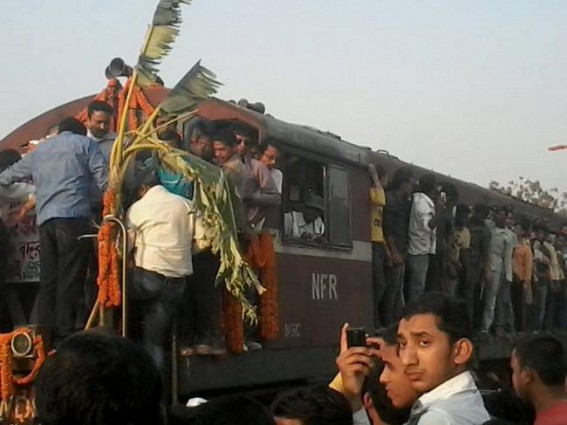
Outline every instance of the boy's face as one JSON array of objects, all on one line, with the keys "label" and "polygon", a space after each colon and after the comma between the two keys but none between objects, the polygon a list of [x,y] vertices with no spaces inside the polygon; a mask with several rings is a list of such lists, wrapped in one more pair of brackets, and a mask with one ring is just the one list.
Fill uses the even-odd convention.
[{"label": "boy's face", "polygon": [[380,381],[385,387],[388,397],[391,401],[393,406],[398,409],[411,407],[414,402],[419,397],[419,393],[414,390],[410,381],[404,370],[404,366],[398,355],[396,346],[392,346],[384,345],[380,351],[381,357],[384,364],[384,369],[380,376]]},{"label": "boy's face", "polygon": [[447,334],[439,329],[437,324],[438,318],[432,314],[418,314],[407,319],[401,319],[398,326],[399,355],[413,389],[420,393],[424,393],[430,391],[449,379],[457,375],[460,371],[459,365],[455,363],[455,351]]}]

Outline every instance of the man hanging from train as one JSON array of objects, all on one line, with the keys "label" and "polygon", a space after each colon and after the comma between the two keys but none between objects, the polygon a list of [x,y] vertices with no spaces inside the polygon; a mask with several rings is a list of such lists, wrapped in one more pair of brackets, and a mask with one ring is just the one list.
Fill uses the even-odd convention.
[{"label": "man hanging from train", "polygon": [[243,169],[243,190],[242,199],[246,208],[246,222],[254,230],[259,223],[263,223],[266,214],[267,208],[281,205],[281,196],[272,178],[269,168],[262,162],[254,158],[251,152],[252,147],[257,146],[250,131],[246,128],[241,126],[236,125],[229,129],[237,140],[236,151],[240,156],[241,161],[244,165]]},{"label": "man hanging from train", "polygon": [[413,186],[413,173],[410,167],[402,167],[396,170],[386,193],[386,204],[383,211],[383,229],[389,255],[386,259],[385,275],[386,279],[386,286],[380,307],[383,312],[383,325],[389,325],[397,321],[403,305],[403,297],[402,290],[408,242],[408,226],[410,207],[410,197]]},{"label": "man hanging from train", "polygon": [[[409,238],[407,263],[408,275],[407,301],[412,302],[416,300],[423,294],[431,255],[435,255],[437,246],[436,228],[442,218],[446,200],[443,196],[435,197],[436,181],[435,176],[431,174],[425,174],[419,178],[419,190],[413,196],[409,225]],[[437,198],[436,204],[432,198]]]},{"label": "man hanging from train", "polygon": [[[180,343],[180,355],[189,356],[195,353],[199,355],[224,355],[226,350],[220,327],[221,288],[215,285],[216,277],[220,264],[219,256],[213,254],[209,248],[193,255],[193,274],[187,277],[181,305],[179,309],[178,336]],[[159,183],[172,193],[192,201],[194,191],[193,182],[186,180],[184,176],[172,172],[165,166],[161,164],[158,156],[154,155],[144,162],[145,167],[156,169]],[[159,137],[162,142],[175,149],[183,149],[181,138],[177,131],[169,129],[160,133]],[[205,149],[200,151],[201,155],[206,155]]]},{"label": "man hanging from train", "polygon": [[386,257],[386,247],[384,241],[384,237],[382,224],[383,216],[383,209],[386,203],[386,199],[384,190],[381,179],[385,179],[385,170],[379,166],[380,173],[374,164],[370,163],[368,168],[371,179],[370,196],[371,229],[373,282],[373,301],[374,327],[377,329],[385,323],[384,317],[380,307],[386,287],[386,281],[384,268]]},{"label": "man hanging from train", "polygon": [[503,206],[497,206],[493,214],[494,226],[492,230],[488,252],[488,256],[489,266],[485,277],[484,302],[484,310],[481,327],[481,335],[487,335],[494,321],[496,304],[498,296],[505,298],[501,304],[507,309],[497,317],[496,327],[499,333],[504,330],[507,332],[513,332],[514,320],[510,297],[510,288],[513,277],[513,264],[512,259],[514,244],[514,237],[511,231],[505,227],[506,220],[508,213],[508,209]]},{"label": "man hanging from train", "polygon": [[133,252],[134,265],[130,290],[133,312],[141,315],[142,321],[141,338],[143,346],[152,357],[162,372],[164,365],[163,347],[169,335],[173,318],[183,299],[186,278],[193,273],[193,254],[203,249],[203,236],[204,230],[200,217],[195,209],[192,201],[171,193],[160,184],[155,170],[145,169],[137,172],[135,177],[138,199],[128,210],[125,219],[129,234],[130,246]]},{"label": "man hanging from train", "polygon": [[186,139],[186,145],[190,153],[210,163],[213,163],[214,155],[213,142],[212,138],[216,130],[214,124],[210,121],[199,118],[190,124],[185,133]]},{"label": "man hanging from train", "polygon": [[74,118],[69,117],[61,121],[58,128],[59,134],[40,145],[21,160],[0,174],[0,185],[7,185],[13,182],[32,179],[36,188],[36,200],[37,218],[40,231],[40,259],[41,265],[39,290],[37,296],[38,320],[40,324],[49,325],[54,328],[55,345],[74,331],[74,322],[85,281],[88,256],[89,242],[78,237],[89,232],[89,222],[91,215],[90,193],[93,181],[101,191],[107,190],[108,178],[107,165],[97,144],[86,136],[87,131],[84,125]]},{"label": "man hanging from train", "polygon": [[268,167],[270,174],[275,185],[278,193],[282,194],[283,176],[282,171],[275,167],[280,156],[280,150],[277,144],[271,141],[263,143],[260,147],[260,161]]}]

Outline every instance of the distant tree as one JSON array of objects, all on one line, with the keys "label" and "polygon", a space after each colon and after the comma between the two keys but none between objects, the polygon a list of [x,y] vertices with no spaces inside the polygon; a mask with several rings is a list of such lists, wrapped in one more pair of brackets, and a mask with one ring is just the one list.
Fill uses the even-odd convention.
[{"label": "distant tree", "polygon": [[567,216],[567,192],[559,192],[558,188],[544,189],[538,180],[534,181],[520,176],[517,181],[510,181],[506,184],[501,184],[495,181],[489,182],[489,189],[493,190],[526,202],[540,207],[552,210],[559,214]]}]

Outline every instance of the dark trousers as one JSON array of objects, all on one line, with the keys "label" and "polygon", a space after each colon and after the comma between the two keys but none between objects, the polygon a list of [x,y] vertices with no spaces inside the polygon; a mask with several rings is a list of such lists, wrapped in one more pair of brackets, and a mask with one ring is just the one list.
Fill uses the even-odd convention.
[{"label": "dark trousers", "polygon": [[385,263],[385,249],[383,243],[372,242],[372,257],[373,291],[374,328],[377,329],[386,324],[385,317],[383,310],[382,302],[386,288],[386,280],[384,267]]},{"label": "dark trousers", "polygon": [[389,267],[385,267],[386,286],[382,300],[382,308],[384,321],[382,325],[388,326],[398,321],[399,320],[404,303],[403,292],[404,273],[405,267],[403,263]]},{"label": "dark trousers", "polygon": [[216,277],[220,264],[219,257],[207,250],[193,256],[193,274],[187,278],[183,298],[183,302],[179,311],[179,322],[178,326],[180,341],[187,345],[203,343],[210,344],[212,338],[220,338],[221,285],[215,286]]},{"label": "dark trousers", "polygon": [[184,289],[185,278],[170,278],[155,272],[136,267],[133,271],[129,290],[133,316],[141,318],[141,333],[142,345],[154,360],[160,371],[164,374],[164,346],[169,338],[173,319],[182,300]]},{"label": "dark trousers", "polygon": [[483,313],[484,306],[480,296],[481,280],[483,279],[482,266],[479,261],[472,259],[466,262],[464,282],[461,287],[459,294],[465,299],[470,320],[473,324],[475,329],[479,329],[481,325],[481,317]]},{"label": "dark trousers", "polygon": [[515,321],[511,295],[511,287],[512,283],[503,277],[501,281],[496,301],[495,323],[494,324],[498,334],[502,332],[514,333],[515,331],[514,325]]},{"label": "dark trousers", "polygon": [[540,277],[539,280],[532,283],[533,302],[530,308],[529,329],[533,331],[541,330],[543,329],[548,292],[550,283],[548,279]]},{"label": "dark trousers", "polygon": [[[407,284],[407,302],[413,302],[423,295],[430,261],[430,254],[420,254],[418,255],[408,255],[407,260],[408,279]],[[438,282],[438,276],[434,276],[433,280]]]},{"label": "dark trousers", "polygon": [[560,329],[561,319],[561,307],[564,301],[563,286],[561,281],[551,281],[548,292],[545,304],[544,330],[556,330]]},{"label": "dark trousers", "polygon": [[60,340],[72,334],[74,330],[74,325],[85,282],[89,241],[85,239],[79,240],[78,237],[88,232],[88,219],[67,218],[65,219],[52,219],[40,225],[40,283],[37,297],[38,323],[53,327],[55,340]]}]

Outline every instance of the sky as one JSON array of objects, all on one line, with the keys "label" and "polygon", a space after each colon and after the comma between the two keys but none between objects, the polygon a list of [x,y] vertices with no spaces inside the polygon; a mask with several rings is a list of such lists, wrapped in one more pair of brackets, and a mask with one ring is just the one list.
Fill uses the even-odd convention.
[{"label": "sky", "polygon": [[[505,183],[521,176],[540,180],[545,187],[567,191],[565,175],[566,152],[549,153],[547,147],[567,143],[567,2],[562,0],[341,0],[194,0],[192,5],[183,7],[183,22],[179,38],[161,66],[161,77],[171,86],[198,60],[216,73],[223,86],[218,95],[222,98],[264,102],[267,112],[283,120],[308,125],[338,134],[347,141],[385,151],[407,161],[485,186],[492,180]],[[104,68],[117,55],[134,64],[158,0],[1,0],[0,43],[2,74],[0,81],[0,139],[26,121],[55,106],[101,90],[105,85]]]}]

